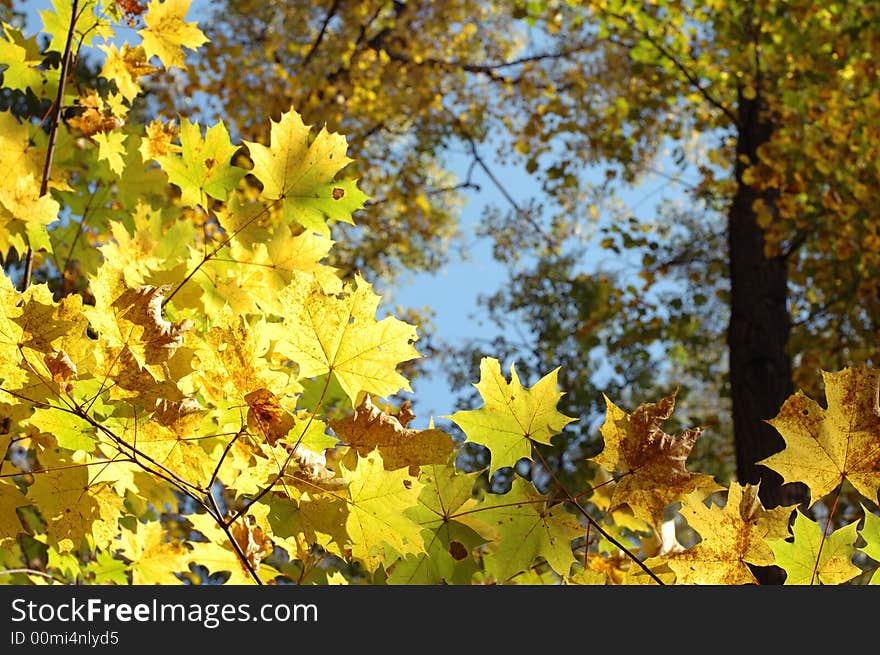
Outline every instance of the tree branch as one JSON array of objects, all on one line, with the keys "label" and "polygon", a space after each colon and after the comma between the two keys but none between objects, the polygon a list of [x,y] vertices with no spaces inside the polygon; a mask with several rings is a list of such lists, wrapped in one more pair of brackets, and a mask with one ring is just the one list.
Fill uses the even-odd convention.
[{"label": "tree branch", "polygon": [[[55,102],[52,111],[47,150],[43,171],[39,197],[45,196],[48,192],[48,185],[55,148],[59,121],[66,80],[71,62],[71,46],[73,41],[76,23],[78,19],[78,6],[79,0],[72,0],[71,17],[61,64],[59,84]],[[29,286],[33,271],[34,252],[29,243],[25,258],[25,267],[21,285],[21,292],[25,291]]]},{"label": "tree branch", "polygon": [[304,68],[308,66],[318,49],[324,38],[328,25],[338,10],[340,4],[339,0],[334,0],[325,17],[318,34],[300,65]]}]

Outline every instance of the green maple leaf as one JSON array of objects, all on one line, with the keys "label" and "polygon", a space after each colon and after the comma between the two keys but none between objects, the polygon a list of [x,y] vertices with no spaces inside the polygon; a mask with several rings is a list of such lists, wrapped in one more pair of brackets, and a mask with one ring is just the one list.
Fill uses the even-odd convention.
[{"label": "green maple leaf", "polygon": [[263,185],[263,197],[272,200],[283,200],[283,214],[286,220],[295,221],[307,228],[328,236],[330,232],[325,220],[341,221],[353,224],[352,213],[363,206],[367,196],[356,187],[356,180],[333,181],[340,170],[353,161],[346,156],[347,144],[345,137],[322,128],[313,141],[310,137],[310,127],[304,124],[299,114],[292,110],[283,114],[278,122],[271,121],[270,147],[244,140],[254,164],[253,174]]},{"label": "green maple leaf", "polygon": [[97,552],[95,561],[90,563],[85,567],[85,571],[89,574],[94,575],[94,580],[96,584],[109,584],[124,585],[128,584],[128,578],[127,574],[131,568],[129,565],[122,561],[113,557],[110,553],[104,552]]},{"label": "green maple leaf", "polygon": [[53,408],[37,408],[27,422],[43,433],[53,435],[59,446],[71,450],[83,450],[87,452],[93,452],[97,444],[96,430],[91,424],[77,417],[72,416],[61,409]]},{"label": "green maple leaf", "polygon": [[499,361],[489,357],[481,359],[481,380],[474,386],[479,390],[485,405],[477,410],[460,411],[448,417],[464,430],[468,441],[486,446],[491,454],[489,471],[490,475],[499,468],[515,465],[519,459],[531,457],[532,442],[546,444],[568,424],[576,419],[561,414],[556,408],[558,401],[564,394],[558,391],[557,382],[558,368],[546,375],[528,390],[522,386],[515,369],[515,364],[511,364],[511,380],[509,384],[502,374]]},{"label": "green maple leaf", "polygon": [[3,31],[6,38],[0,38],[0,61],[5,68],[2,73],[2,85],[7,88],[26,92],[29,88],[38,91],[41,85],[43,74],[39,67],[42,62],[38,56],[39,51],[29,52],[27,48],[20,44],[15,42],[16,38],[21,39],[21,33],[7,24],[3,24]]},{"label": "green maple leaf", "polygon": [[225,201],[230,190],[235,187],[246,171],[231,164],[232,157],[238,148],[231,143],[227,129],[222,122],[208,128],[203,140],[200,128],[197,124],[185,119],[181,122],[180,137],[182,151],[180,156],[172,154],[162,155],[156,159],[168,176],[169,181],[181,188],[181,202],[185,205],[207,207],[207,196],[220,200]]},{"label": "green maple leaf", "polygon": [[[95,39],[109,41],[115,36],[109,20],[102,16],[97,16],[95,11],[98,6],[97,0],[85,0],[78,5],[75,29],[76,38],[75,42],[80,46],[90,47]],[[72,3],[67,0],[52,0],[52,8],[39,11],[43,24],[42,31],[50,36],[50,44],[49,49],[61,52],[64,46],[72,18]]]},{"label": "green maple leaf", "polygon": [[477,508],[479,520],[497,533],[497,538],[492,541],[484,558],[485,570],[499,582],[504,582],[518,573],[528,570],[539,557],[544,559],[556,573],[566,576],[575,560],[571,546],[572,539],[583,535],[584,530],[575,516],[565,510],[561,504],[548,505],[546,497],[537,492],[533,484],[516,477],[508,494],[489,494]]},{"label": "green maple leaf", "polygon": [[473,492],[479,472],[468,474],[458,473],[453,466],[422,466],[419,478],[424,487],[419,497],[419,504],[406,511],[407,516],[422,526],[422,535],[425,545],[425,552],[401,559],[393,565],[387,581],[391,584],[469,584],[472,576],[479,568],[472,554],[473,550],[487,540],[470,523],[474,515],[470,513],[476,503]]},{"label": "green maple leaf", "polygon": [[852,563],[852,557],[855,551],[854,545],[857,535],[857,523],[852,523],[835,531],[823,538],[821,526],[798,511],[792,529],[794,541],[776,540],[768,542],[776,559],[776,563],[787,572],[785,585],[836,584],[841,584],[860,574],[861,570]]},{"label": "green maple leaf", "polygon": [[[880,562],[880,517],[872,513],[863,505],[864,517],[864,525],[860,532],[861,536],[867,544],[859,549],[873,560]],[[875,571],[869,583],[872,585],[880,585],[880,567]]]}]

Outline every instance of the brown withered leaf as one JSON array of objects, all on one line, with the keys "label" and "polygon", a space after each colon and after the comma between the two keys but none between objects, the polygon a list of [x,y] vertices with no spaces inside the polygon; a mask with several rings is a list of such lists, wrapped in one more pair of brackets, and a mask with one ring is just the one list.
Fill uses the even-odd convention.
[{"label": "brown withered leaf", "polygon": [[52,377],[53,381],[68,390],[69,381],[77,376],[77,367],[66,353],[62,350],[59,350],[53,354],[48,354],[44,355],[44,361]]},{"label": "brown withered leaf", "polygon": [[656,528],[661,524],[663,511],[666,506],[697,490],[705,495],[722,489],[710,475],[690,472],[686,467],[687,458],[701,432],[700,428],[688,429],[678,435],[669,435],[659,427],[673,412],[675,394],[654,403],[641,404],[631,415],[616,406],[606,397],[607,410],[605,421],[600,429],[605,442],[603,451],[591,459],[610,472],[622,473],[612,495],[609,512],[622,505],[628,505],[635,515]]},{"label": "brown withered leaf", "polygon": [[147,285],[137,288],[128,288],[114,301],[112,306],[121,313],[121,318],[144,329],[139,339],[143,345],[146,365],[155,364],[168,361],[182,343],[182,335],[192,326],[192,322],[188,320],[172,323],[166,320],[162,315],[162,303],[166,292],[171,289],[170,285],[152,286]]},{"label": "brown withered leaf", "polygon": [[260,563],[273,552],[273,541],[258,525],[253,525],[247,520],[235,522],[231,527],[232,535],[254,571],[259,571]]},{"label": "brown withered leaf", "polygon": [[263,435],[267,443],[274,446],[278,440],[286,436],[295,423],[295,417],[281,405],[277,396],[271,391],[265,388],[260,388],[245,394],[244,399],[248,405],[247,424],[250,432]]},{"label": "brown withered leaf", "polygon": [[398,416],[385,412],[373,404],[370,395],[366,394],[362,402],[351,416],[330,422],[330,426],[339,438],[363,457],[378,447],[386,470],[430,464],[444,464],[453,450],[453,440],[449,435],[438,429],[415,430],[404,426],[414,418],[411,409],[404,409],[403,414],[403,424]]}]

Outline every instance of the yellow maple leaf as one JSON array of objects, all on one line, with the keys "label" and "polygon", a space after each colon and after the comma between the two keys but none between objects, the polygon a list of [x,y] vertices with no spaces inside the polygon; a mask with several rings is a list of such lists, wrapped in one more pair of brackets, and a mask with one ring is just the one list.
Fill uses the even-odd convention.
[{"label": "yellow maple leaf", "polygon": [[42,517],[46,523],[46,532],[50,545],[56,545],[61,552],[77,548],[86,536],[91,536],[98,547],[104,548],[110,545],[118,533],[118,521],[123,512],[123,498],[106,482],[94,482],[88,466],[74,460],[63,459],[54,451],[46,450],[40,454],[40,466],[33,475],[34,481],[27,491],[27,499],[37,506]]},{"label": "yellow maple leaf", "polygon": [[29,175],[34,179],[39,179],[42,172],[42,165],[45,159],[45,149],[36,147],[31,144],[29,126],[28,122],[20,123],[10,111],[0,112],[0,159],[8,170],[13,170],[17,174],[0,177],[0,188],[9,188],[14,186],[18,180]]},{"label": "yellow maple leaf", "polygon": [[169,538],[166,529],[158,520],[144,524],[137,523],[135,532],[123,529],[120,536],[123,555],[132,562],[132,584],[138,585],[151,584],[182,584],[181,579],[176,576],[174,563],[180,561],[187,552],[182,543]]},{"label": "yellow maple leaf", "polygon": [[758,583],[747,564],[766,566],[773,565],[775,558],[767,541],[788,537],[788,521],[793,511],[793,506],[765,510],[759,498],[757,486],[732,483],[729,488],[726,504],[723,509],[713,504],[707,507],[700,492],[686,496],[679,511],[702,539],[693,547],[666,558],[667,565],[676,573],[678,584],[738,585]]},{"label": "yellow maple leaf", "polygon": [[607,409],[605,421],[600,428],[604,441],[603,451],[591,459],[610,472],[621,473],[611,499],[610,511],[624,504],[629,506],[635,516],[655,527],[661,525],[663,510],[667,505],[698,489],[705,496],[722,488],[711,475],[694,473],[687,470],[686,460],[701,430],[689,429],[678,435],[668,435],[659,427],[672,413],[674,406],[674,394],[656,403],[641,404],[631,415],[614,405],[606,396]]},{"label": "yellow maple leaf", "polygon": [[23,330],[16,320],[22,313],[22,309],[18,306],[19,294],[5,273],[0,276],[0,333],[0,384],[4,389],[13,390],[19,389],[26,381],[28,377],[27,369],[22,367],[22,356],[18,346],[23,336]]},{"label": "yellow maple leaf", "polygon": [[372,572],[389,556],[388,547],[401,556],[414,555],[424,552],[424,543],[421,535],[422,527],[404,512],[417,505],[423,485],[418,479],[409,475],[405,469],[390,471],[384,469],[381,455],[375,451],[366,457],[357,457],[357,463],[351,470],[342,462],[340,468],[341,475],[349,484],[349,509],[345,525],[349,537],[352,556],[362,560],[367,569]]},{"label": "yellow maple leaf", "polygon": [[121,175],[125,167],[124,157],[126,150],[124,145],[127,135],[117,131],[103,132],[94,135],[93,138],[99,147],[98,156],[98,161],[106,161],[112,171],[118,175]]},{"label": "yellow maple leaf", "polygon": [[244,407],[250,407],[246,397],[259,390],[271,390],[274,396],[292,395],[301,392],[301,386],[291,378],[291,370],[275,364],[265,357],[270,353],[271,345],[266,323],[261,320],[252,325],[242,316],[234,313],[229,306],[224,306],[213,318],[212,324],[203,340],[196,335],[188,342],[194,353],[192,379],[198,390],[214,403],[224,404],[230,400]]},{"label": "yellow maple leaf", "polygon": [[146,368],[158,381],[169,378],[167,363],[183,343],[183,336],[192,326],[192,322],[187,320],[172,323],[163,316],[162,302],[171,285],[141,285],[133,288],[126,283],[123,271],[104,264],[96,277],[91,279],[91,289],[96,301],[94,306],[87,306],[82,309],[94,330],[98,333],[100,342],[108,351],[107,361],[114,365],[116,373],[108,371],[108,375],[118,374],[121,368],[116,361],[119,357],[119,351],[126,349],[138,364],[132,372],[137,373],[137,368]]},{"label": "yellow maple leaf", "polygon": [[144,19],[147,28],[137,31],[143,37],[143,47],[148,59],[154,56],[158,57],[166,68],[176,67],[185,68],[183,47],[194,50],[209,40],[194,22],[186,22],[185,18],[190,8],[191,0],[150,0]]},{"label": "yellow maple leaf", "polygon": [[800,391],[788,398],[775,418],[769,421],[782,435],[786,445],[782,451],[758,462],[778,472],[786,482],[802,482],[810,488],[813,503],[829,493],[847,479],[860,494],[873,501],[877,501],[880,482],[880,411],[878,407],[878,390],[880,386],[880,370],[864,366],[848,368],[836,373],[823,372],[827,408],[823,408]]},{"label": "yellow maple leaf", "polygon": [[299,379],[315,377],[332,372],[354,407],[361,391],[385,397],[401,390],[412,391],[409,383],[396,369],[399,364],[421,356],[412,345],[418,338],[416,327],[391,316],[378,321],[375,317],[380,297],[374,293],[370,284],[357,274],[354,286],[347,285],[342,295],[327,295],[312,275],[296,274],[292,283],[279,292],[279,300],[285,308],[283,325],[279,326],[277,351],[299,365]]},{"label": "yellow maple leaf", "polygon": [[[156,421],[148,421],[136,427],[132,426],[123,436],[126,442],[136,446],[139,452],[150,458],[148,465],[160,465],[164,471],[197,487],[203,487],[209,480],[214,464],[209,459],[199,436],[192,428],[196,426],[185,421],[168,427]],[[193,422],[199,417],[193,417]]]},{"label": "yellow maple leaf", "polygon": [[16,536],[22,531],[22,527],[15,508],[28,505],[29,501],[18,489],[13,483],[6,479],[0,478],[0,547],[4,548],[14,543]]},{"label": "yellow maple leaf", "polygon": [[52,253],[52,247],[46,227],[57,220],[61,208],[59,203],[48,194],[40,195],[38,181],[29,173],[22,176],[16,176],[13,186],[0,185],[0,223],[7,234],[6,243],[0,243],[0,247],[15,246],[21,253],[30,248],[35,251],[40,250]]},{"label": "yellow maple leaf", "polygon": [[361,207],[366,197],[357,187],[354,180],[333,180],[339,171],[353,161],[346,155],[347,142],[344,136],[322,129],[312,141],[309,127],[294,110],[283,113],[279,122],[271,122],[270,147],[244,140],[255,166],[251,172],[263,185],[262,197],[272,200],[283,200],[284,216],[289,221],[296,221],[307,228],[329,236],[326,219],[352,223],[352,212]]},{"label": "yellow maple leaf", "polygon": [[115,82],[118,89],[124,98],[130,102],[139,95],[142,89],[136,79],[158,70],[147,62],[147,55],[143,46],[132,47],[127,43],[122,44],[121,49],[111,43],[110,45],[97,45],[106,55],[105,61],[99,76]]}]

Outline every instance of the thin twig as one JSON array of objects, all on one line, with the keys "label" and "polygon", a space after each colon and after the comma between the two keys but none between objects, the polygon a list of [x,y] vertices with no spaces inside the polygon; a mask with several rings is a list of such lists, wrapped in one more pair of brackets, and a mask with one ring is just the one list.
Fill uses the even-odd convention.
[{"label": "thin twig", "polygon": [[217,502],[212,490],[209,489],[208,497],[217,515],[212,515],[217,523],[223,530],[229,540],[239,559],[246,568],[258,586],[262,586],[263,583],[258,574],[232,533],[230,528],[231,522],[229,525],[224,521]]},{"label": "thin twig", "polygon": [[[59,84],[56,98],[52,113],[47,150],[40,189],[40,198],[48,194],[48,186],[54,153],[64,91],[71,60],[71,45],[73,41],[76,23],[78,18],[77,14],[79,0],[72,0],[71,17],[61,64]],[[25,267],[21,285],[21,292],[25,291],[29,287],[33,271],[34,252],[29,243],[25,258]]]},{"label": "thin twig", "polygon": [[600,534],[623,552],[640,568],[659,585],[665,585],[660,578],[633,553],[608,533],[586,509],[582,507],[576,499],[561,482],[555,472],[548,464],[542,453],[538,449],[536,445],[532,442],[533,450],[537,455],[559,489],[565,495],[566,499],[576,507],[581,515],[587,519],[588,523],[593,525]]},{"label": "thin twig", "polygon": [[340,4],[339,0],[334,0],[326,15],[319,32],[316,38],[313,42],[308,52],[301,63],[299,67],[304,68],[308,66],[313,57],[316,53],[326,33],[329,23],[338,10]]},{"label": "thin twig", "polygon": [[273,480],[253,497],[226,522],[228,526],[243,515],[257,502],[272,490],[277,483],[282,479],[288,466],[307,431],[324,401],[325,396],[329,387],[330,376],[333,374],[331,370],[327,375],[322,391],[314,409],[311,413],[308,421],[299,436],[297,440],[289,449],[287,457]]}]

